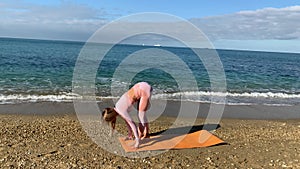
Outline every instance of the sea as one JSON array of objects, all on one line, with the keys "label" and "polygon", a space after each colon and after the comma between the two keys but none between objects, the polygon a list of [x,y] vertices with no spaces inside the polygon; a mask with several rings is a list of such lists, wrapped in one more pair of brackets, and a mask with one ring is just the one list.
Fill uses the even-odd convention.
[{"label": "sea", "polygon": [[[204,103],[208,103],[212,102],[211,97],[226,97],[226,104],[233,105],[296,105],[300,103],[300,54],[294,53],[282,53],[251,51],[227,50],[216,49],[225,74],[226,90],[222,92],[215,92],[211,87],[211,80],[208,71],[202,62],[192,49],[184,47],[175,47],[132,45],[119,44],[113,46],[102,58],[94,78],[94,89],[97,100],[119,97],[123,93],[112,92],[112,84],[129,87],[138,82],[143,81],[148,82],[153,88],[152,99],[177,100],[183,100]],[[73,89],[74,85],[74,70],[85,43],[81,42],[8,38],[0,38],[0,104],[14,104],[28,102],[70,102],[81,97],[80,93],[76,93]],[[122,79],[114,74],[119,67],[127,57],[139,51],[144,51],[147,49],[158,49],[177,56],[180,59],[174,59],[171,65],[172,73],[156,68],[151,68],[143,69],[143,56],[136,60],[131,60],[128,69],[124,68],[121,72]],[[183,65],[176,62],[183,62],[191,72],[196,81],[197,88],[185,88],[183,91],[178,84],[178,79],[172,75],[182,73]],[[140,71],[135,73],[131,78],[123,78],[131,71],[133,67],[138,67]],[[166,58],[158,54],[154,60],[159,65],[161,60]],[[94,47],[101,51],[101,46],[107,44],[96,44]],[[86,62],[86,67],[89,67],[89,62]]]}]

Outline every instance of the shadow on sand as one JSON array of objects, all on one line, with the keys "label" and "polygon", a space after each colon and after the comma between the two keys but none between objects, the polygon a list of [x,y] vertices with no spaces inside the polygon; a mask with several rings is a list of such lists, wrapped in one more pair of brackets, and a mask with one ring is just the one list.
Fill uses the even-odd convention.
[{"label": "shadow on sand", "polygon": [[156,132],[150,134],[150,136],[164,135],[171,134],[180,135],[193,133],[205,129],[203,130],[211,131],[217,129],[221,127],[219,124],[206,124],[204,125],[200,125],[190,126],[175,128],[171,128],[164,130]]}]

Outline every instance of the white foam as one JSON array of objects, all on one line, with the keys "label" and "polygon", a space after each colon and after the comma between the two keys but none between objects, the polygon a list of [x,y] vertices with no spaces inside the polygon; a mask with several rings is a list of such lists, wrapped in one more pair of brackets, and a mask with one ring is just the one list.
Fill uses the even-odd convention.
[{"label": "white foam", "polygon": [[227,96],[238,97],[247,97],[264,98],[300,98],[300,94],[296,94],[280,93],[276,93],[268,92],[264,93],[258,92],[254,92],[250,93],[228,93]]},{"label": "white foam", "polygon": [[165,94],[167,93],[161,94],[157,94],[152,97],[157,98],[167,98],[187,97],[210,97],[214,96],[221,97],[240,97],[259,98],[300,98],[300,94],[291,94],[283,93],[261,92],[257,92],[247,93],[249,92],[242,93],[238,93],[220,92],[209,92],[199,91],[195,92],[193,91],[189,91],[187,92],[183,92],[171,93]]},{"label": "white foam", "polygon": [[267,92],[251,92],[253,93],[247,92],[241,93],[219,92],[215,92],[195,91],[187,91],[189,92],[166,93],[153,95],[152,98],[157,99],[173,100],[188,101],[206,103],[224,104],[231,105],[253,105],[257,104],[281,106],[293,105],[299,103],[300,99],[300,94],[277,93]]},{"label": "white foam", "polygon": [[[268,92],[262,93],[264,92],[241,93],[219,92],[192,91],[185,92],[153,94],[152,99],[172,100],[177,101],[185,101],[207,103],[225,104],[232,105],[249,105],[254,104],[277,105],[292,105],[288,102],[292,99],[295,104],[300,98],[300,94],[276,93]],[[81,99],[86,100],[93,100],[114,99],[118,99],[120,96],[82,96],[72,93],[63,93],[56,95],[40,95],[20,94],[4,95],[0,95],[0,104],[10,104],[22,102],[36,102],[40,101],[61,102],[70,102]],[[277,102],[272,102],[273,99]],[[289,99],[289,101],[285,100]]]},{"label": "white foam", "polygon": [[70,102],[74,100],[74,99],[78,99],[81,98],[80,96],[73,93],[62,93],[64,94],[52,95],[38,95],[20,94],[4,95],[0,95],[0,103],[5,104],[10,104],[18,102],[33,102],[42,101],[61,102]]}]

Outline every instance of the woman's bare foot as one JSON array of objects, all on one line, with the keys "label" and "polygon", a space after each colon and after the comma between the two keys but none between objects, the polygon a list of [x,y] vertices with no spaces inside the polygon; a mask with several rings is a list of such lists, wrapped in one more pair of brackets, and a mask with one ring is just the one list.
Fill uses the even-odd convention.
[{"label": "woman's bare foot", "polygon": [[131,135],[127,135],[129,136],[125,137],[125,140],[133,140],[133,136]]}]

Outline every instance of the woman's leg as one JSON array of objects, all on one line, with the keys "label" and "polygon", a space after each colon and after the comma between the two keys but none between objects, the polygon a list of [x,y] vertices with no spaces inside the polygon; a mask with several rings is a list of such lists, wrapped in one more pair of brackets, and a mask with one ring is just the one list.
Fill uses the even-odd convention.
[{"label": "woman's leg", "polygon": [[130,116],[128,111],[131,107],[132,106],[128,97],[128,94],[126,93],[124,94],[123,94],[116,104],[115,108],[118,113],[126,122],[126,124],[128,128],[128,133],[133,132],[135,139],[136,142],[135,143],[134,147],[136,147],[136,149],[139,145],[139,137],[136,124],[135,124],[133,120]]},{"label": "woman's leg", "polygon": [[[129,126],[128,131],[129,132],[130,132],[132,131],[134,135],[135,139],[135,142],[134,147],[137,148],[139,147],[140,141],[138,134],[138,130],[134,122],[127,112],[124,112],[120,114],[126,122],[127,126]],[[131,131],[130,130],[131,128]]]}]

